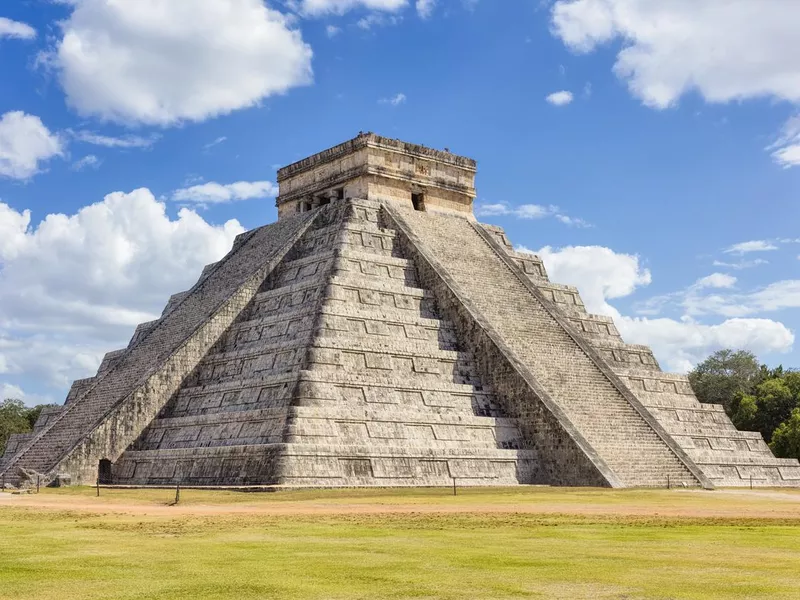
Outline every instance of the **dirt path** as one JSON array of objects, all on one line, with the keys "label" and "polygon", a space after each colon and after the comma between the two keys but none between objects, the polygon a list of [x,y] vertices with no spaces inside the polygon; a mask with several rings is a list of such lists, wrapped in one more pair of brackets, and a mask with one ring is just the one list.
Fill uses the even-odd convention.
[{"label": "dirt path", "polygon": [[50,494],[13,495],[0,493],[0,508],[18,508],[148,516],[278,515],[313,516],[383,514],[571,514],[589,516],[633,516],[715,518],[800,519],[800,493],[774,491],[722,490],[698,496],[698,492],[674,492],[674,502],[655,502],[634,498],[616,498],[610,502],[583,502],[551,500],[545,497],[532,497],[530,501],[509,502],[505,501],[489,502],[474,498],[433,498],[429,501],[405,502],[401,499],[388,499],[383,502],[374,498],[338,500],[276,500],[268,496],[256,496],[253,501],[214,504],[192,502],[190,489],[183,492],[184,502],[176,506],[168,506],[169,493],[165,492],[163,505],[156,500],[131,501],[113,498],[114,491],[105,492],[106,496],[100,498]]}]

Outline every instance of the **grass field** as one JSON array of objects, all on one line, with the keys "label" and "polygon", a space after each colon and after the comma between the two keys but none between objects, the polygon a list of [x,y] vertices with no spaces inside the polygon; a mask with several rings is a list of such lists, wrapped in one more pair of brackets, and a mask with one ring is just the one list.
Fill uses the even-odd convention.
[{"label": "grass field", "polygon": [[379,490],[301,491],[260,494],[182,490],[180,505],[168,506],[175,493],[169,490],[103,490],[99,499],[92,488],[75,488],[25,496],[0,495],[0,597],[17,599],[124,598],[235,598],[239,599],[438,598],[800,598],[800,492],[771,490],[745,491],[533,489],[461,490],[455,498],[449,490]]}]

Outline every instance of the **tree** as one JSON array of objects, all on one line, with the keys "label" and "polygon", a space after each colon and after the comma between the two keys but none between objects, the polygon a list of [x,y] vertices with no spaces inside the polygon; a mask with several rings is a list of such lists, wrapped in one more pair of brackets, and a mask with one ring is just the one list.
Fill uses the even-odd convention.
[{"label": "tree", "polygon": [[793,410],[798,407],[798,402],[784,379],[769,379],[756,387],[756,402],[758,410],[755,421],[764,438],[769,442],[775,429],[790,416]]},{"label": "tree", "polygon": [[737,429],[745,431],[753,430],[757,427],[757,423],[756,419],[758,410],[757,399],[751,395],[745,394],[737,397],[731,418],[733,423]]},{"label": "tree", "polygon": [[800,408],[795,408],[788,419],[780,424],[773,434],[770,446],[773,452],[777,457],[788,458],[795,458],[800,459]]},{"label": "tree", "polygon": [[787,371],[783,377],[783,379],[787,386],[791,391],[793,395],[796,398],[800,399],[800,371],[790,370],[792,371]]},{"label": "tree", "polygon": [[21,400],[11,399],[7,399],[0,402],[0,457],[4,453],[8,439],[13,434],[30,432],[33,426],[30,422],[28,414],[29,410]]},{"label": "tree", "polygon": [[716,352],[710,356],[689,373],[689,381],[699,401],[706,403],[722,404],[728,414],[732,414],[734,399],[739,395],[751,394],[755,386],[768,372],[763,372],[754,354],[749,351],[724,349]]}]

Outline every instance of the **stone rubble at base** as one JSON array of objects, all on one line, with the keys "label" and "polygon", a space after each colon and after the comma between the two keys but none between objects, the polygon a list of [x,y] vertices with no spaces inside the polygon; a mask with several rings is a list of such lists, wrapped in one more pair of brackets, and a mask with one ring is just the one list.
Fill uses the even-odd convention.
[{"label": "stone rubble at base", "polygon": [[135,485],[444,486],[541,484],[621,486],[800,486],[800,462],[775,458],[758,433],[737,431],[720,406],[698,403],[685,376],[663,373],[649,348],[624,343],[610,318],[587,313],[576,288],[550,282],[540,258],[515,251],[501,228],[476,223],[473,214],[475,161],[368,133],[280,170],[279,222],[240,235],[227,257],[206,268],[194,288],[172,296],[160,319],[139,326],[127,348],[107,354],[96,376],[74,383],[64,406],[44,411],[32,434],[13,436],[0,463],[0,477],[14,485],[111,483]]}]

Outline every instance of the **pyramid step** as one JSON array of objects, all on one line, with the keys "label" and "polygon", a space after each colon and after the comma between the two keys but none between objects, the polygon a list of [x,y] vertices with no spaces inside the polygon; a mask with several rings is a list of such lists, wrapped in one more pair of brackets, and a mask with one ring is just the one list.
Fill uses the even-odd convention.
[{"label": "pyramid step", "polygon": [[210,414],[156,419],[148,427],[146,431],[129,449],[136,451],[145,450],[233,446],[280,443],[284,438],[288,412],[287,407],[279,408],[243,411],[218,412]]},{"label": "pyramid step", "polygon": [[228,331],[224,348],[226,352],[241,350],[257,345],[271,344],[299,339],[308,339],[314,327],[316,315],[313,305],[306,305],[274,315],[246,320],[234,324]]},{"label": "pyramid step", "polygon": [[458,447],[518,448],[522,444],[515,420],[508,419],[488,418],[449,412],[443,413],[428,411],[424,412],[415,407],[391,410],[370,408],[365,410],[355,406],[307,407],[292,407],[288,428],[288,441],[306,443],[383,444],[407,444],[412,446],[441,448]]},{"label": "pyramid step", "polygon": [[693,457],[716,486],[745,486],[792,487],[800,486],[800,465],[796,460],[788,459],[779,459],[769,456],[741,455],[717,453],[713,456],[706,453],[696,453]]},{"label": "pyramid step", "polygon": [[624,368],[628,373],[630,368],[638,369],[640,368],[660,372],[660,368],[650,348],[646,346],[630,344],[625,343],[618,339],[596,339],[591,342],[602,358],[604,358],[613,369]]},{"label": "pyramid step", "polygon": [[307,257],[284,262],[269,279],[267,283],[273,290],[289,285],[298,284],[304,281],[317,281],[327,276],[335,261],[335,257],[332,249],[322,252],[313,254]]},{"label": "pyramid step", "polygon": [[419,287],[408,285],[404,280],[385,278],[379,278],[352,271],[337,271],[330,280],[331,285],[370,291],[375,293],[398,294],[430,299],[433,297],[432,293]]},{"label": "pyramid step", "polygon": [[334,486],[353,485],[379,486],[394,485],[428,485],[451,486],[454,478],[459,485],[514,485],[531,482],[537,466],[536,453],[527,451],[478,448],[471,450],[444,448],[417,449],[398,446],[360,446],[305,444],[263,444],[256,445],[138,451],[128,451],[114,467],[114,482],[124,484],[173,485],[180,482],[184,485],[330,485]]},{"label": "pyramid step", "polygon": [[724,413],[724,408],[720,405],[700,403],[694,395],[678,394],[671,392],[652,392],[636,389],[635,392],[640,401],[652,411],[659,411],[680,410],[709,412],[718,413]]}]

